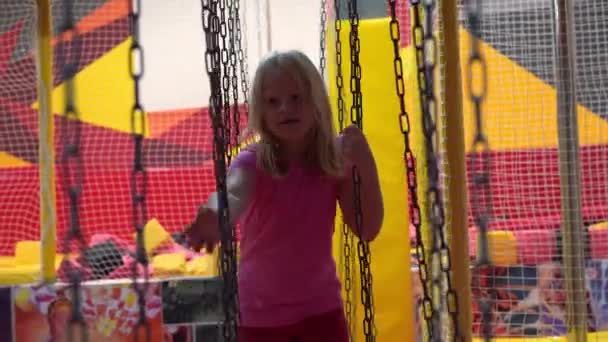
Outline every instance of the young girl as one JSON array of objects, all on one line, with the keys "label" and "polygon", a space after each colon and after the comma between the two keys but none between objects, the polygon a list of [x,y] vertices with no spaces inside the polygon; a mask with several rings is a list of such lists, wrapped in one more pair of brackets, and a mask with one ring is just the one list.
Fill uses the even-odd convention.
[{"label": "young girl", "polygon": [[[232,162],[227,175],[227,185],[231,221],[240,223],[241,230],[239,276],[239,294],[241,319],[240,340],[247,342],[265,341],[348,342],[348,333],[342,307],[341,288],[332,254],[332,239],[337,201],[341,206],[345,222],[362,240],[371,241],[378,235],[383,219],[383,202],[374,158],[365,137],[356,126],[348,126],[340,137],[336,137],[329,100],[323,80],[313,63],[300,51],[289,51],[270,55],[259,64],[252,86],[249,126],[260,138],[259,142],[244,148]],[[211,249],[219,240],[216,193],[200,208],[195,220],[187,231],[190,243],[196,249],[206,246]],[[361,231],[356,230],[352,167],[357,167],[360,177],[360,193],[362,218]]]}]

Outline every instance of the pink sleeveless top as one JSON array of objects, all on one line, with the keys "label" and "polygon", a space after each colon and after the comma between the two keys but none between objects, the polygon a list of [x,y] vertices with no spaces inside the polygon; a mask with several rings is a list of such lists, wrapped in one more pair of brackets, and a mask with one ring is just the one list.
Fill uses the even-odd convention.
[{"label": "pink sleeveless top", "polygon": [[249,206],[239,219],[241,238],[240,242],[239,295],[242,326],[269,327],[292,324],[311,316],[340,308],[342,304],[341,289],[332,252],[332,240],[337,201],[337,180],[324,176],[319,172],[299,166],[292,166],[285,178],[277,179],[256,167],[255,144],[241,151],[231,164],[230,168],[244,168],[254,171],[256,175],[256,189]]}]

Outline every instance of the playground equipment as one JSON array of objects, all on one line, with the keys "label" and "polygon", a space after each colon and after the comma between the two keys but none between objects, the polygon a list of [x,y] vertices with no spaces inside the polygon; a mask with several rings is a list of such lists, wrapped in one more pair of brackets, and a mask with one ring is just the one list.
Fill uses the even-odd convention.
[{"label": "playground equipment", "polygon": [[[607,326],[608,240],[608,112],[606,71],[608,7],[600,0],[546,3],[523,1],[388,1],[379,8],[377,1],[322,2],[322,68],[326,73],[338,124],[346,121],[355,107],[354,122],[361,123],[377,157],[386,206],[385,226],[378,240],[368,246],[358,244],[337,222],[336,257],[345,287],[346,315],[357,340],[468,340],[472,337],[545,340],[556,335],[572,341],[602,341]],[[245,122],[247,84],[246,32],[238,1],[201,1],[196,20],[208,43],[200,54],[206,65],[209,94],[221,99],[203,107],[148,111],[138,95],[147,54],[140,25],[140,5],[127,1],[27,1],[5,1],[0,4],[0,142],[0,224],[0,282],[8,288],[0,290],[7,303],[0,310],[16,317],[9,338],[24,341],[56,334],[67,311],[89,329],[67,330],[87,334],[88,339],[132,340],[134,334],[152,337],[213,334],[234,339],[233,287],[236,252],[231,227],[224,226],[224,249],[218,255],[190,251],[181,244],[179,233],[205,195],[222,187],[222,171],[239,146],[238,137]],[[214,20],[234,29],[224,30],[211,24]]]}]

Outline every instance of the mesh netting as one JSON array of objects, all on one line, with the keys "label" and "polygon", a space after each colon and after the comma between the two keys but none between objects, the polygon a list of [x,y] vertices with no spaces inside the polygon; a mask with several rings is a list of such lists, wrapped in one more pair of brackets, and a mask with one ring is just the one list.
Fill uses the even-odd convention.
[{"label": "mesh netting", "polygon": [[[566,333],[566,279],[561,260],[563,256],[560,227],[562,192],[560,183],[555,80],[557,69],[554,59],[556,37],[552,2],[509,1],[488,2],[483,8],[482,27],[483,52],[488,68],[488,96],[484,108],[485,128],[492,150],[491,183],[493,205],[491,254],[496,265],[491,274],[473,274],[473,295],[490,295],[495,299],[494,334],[512,336],[539,336],[562,335]],[[606,97],[608,74],[602,67],[608,57],[608,47],[605,41],[608,19],[607,6],[600,0],[576,2],[575,16],[579,141],[582,211],[585,228],[608,220],[607,165],[608,149],[606,113]],[[592,227],[588,235],[588,242],[574,249],[590,260],[588,274],[601,282],[601,259],[605,257],[606,230]],[[589,302],[587,312],[576,312],[588,319],[591,331],[599,327],[603,314]],[[461,41],[461,58],[466,62],[470,45],[466,34]],[[465,121],[472,122],[470,101],[465,91]],[[473,131],[466,131],[466,146],[471,146]],[[476,318],[474,331],[479,332],[479,312],[473,312]],[[471,230],[471,253],[475,248],[475,231]],[[461,12],[461,21],[467,27],[466,14]],[[469,175],[472,166],[468,158]]]},{"label": "mesh netting", "polygon": [[[87,273],[88,279],[124,278],[130,275],[130,264],[135,246],[131,186],[131,175],[134,159],[133,139],[131,135],[131,108],[133,104],[133,85],[128,68],[130,38],[127,2],[98,0],[74,2],[74,14],[82,50],[75,79],[76,106],[82,123],[80,143],[84,178],[81,191],[80,225],[87,247],[85,254],[91,269]],[[36,4],[31,1],[3,1],[0,6],[0,107],[2,111],[0,131],[2,146],[0,153],[0,194],[3,198],[0,204],[0,221],[3,225],[0,241],[0,254],[12,257],[18,241],[39,240],[39,188],[37,156],[38,152],[36,70]],[[206,108],[178,108],[174,110],[148,112],[144,156],[148,179],[146,199],[150,224],[149,250],[153,263],[155,256],[184,251],[187,262],[203,256],[183,250],[178,235],[193,218],[197,208],[215,188],[212,154],[212,134],[210,118]],[[62,42],[57,35],[62,19],[61,1],[53,1],[51,5],[54,31],[54,88],[52,92],[52,108],[55,115],[55,138],[57,234],[56,252],[61,254],[69,218],[69,205],[62,178],[61,157],[67,140],[62,135],[62,114],[64,110],[64,87],[58,51]],[[70,51],[74,41],[67,41],[64,51]],[[201,64],[199,75],[207,81]],[[152,277],[163,276],[162,272],[153,273]],[[80,251],[75,244],[70,251]],[[202,270],[193,266],[195,274]],[[199,102],[206,106],[206,98]],[[61,277],[63,267],[58,267]],[[175,51],[177,61],[180,52]]]},{"label": "mesh netting", "polygon": [[36,6],[34,1],[1,1],[0,6],[0,181],[0,221],[2,225],[2,234],[0,234],[0,255],[13,255],[15,245],[17,241],[38,240],[40,236],[39,223],[38,142],[38,111],[31,106],[37,100],[37,73],[34,52],[36,41]]},{"label": "mesh netting", "polygon": [[[482,15],[482,52],[487,65],[488,93],[483,109],[484,130],[488,137],[491,151],[491,192],[493,208],[489,239],[491,256],[495,266],[489,271],[472,270],[473,332],[481,336],[481,315],[477,300],[482,297],[492,298],[494,318],[491,331],[494,336],[553,336],[566,334],[566,274],[561,260],[565,256],[562,247],[560,170],[557,126],[556,67],[554,58],[556,37],[552,1],[518,1],[485,2]],[[607,6],[600,1],[576,2],[574,17],[576,44],[576,80],[578,104],[579,147],[583,225],[586,241],[573,249],[586,260],[587,289],[579,289],[587,299],[583,305],[588,309],[575,313],[587,320],[589,331],[606,330],[605,293],[608,231],[605,223],[608,219],[608,174],[606,161],[608,156],[608,126],[606,120],[606,72],[603,67],[608,57],[606,38]],[[472,214],[473,168],[471,149],[475,129],[473,111],[466,85],[467,63],[470,55],[469,24],[463,7],[459,6],[461,68],[464,111],[465,145],[467,152],[467,164],[469,211],[469,244],[471,264],[476,260],[477,232]],[[445,49],[439,49],[440,59],[439,82],[443,83],[447,55],[440,55]],[[447,163],[443,158],[443,190],[448,190]],[[440,132],[445,135],[445,115],[449,114],[449,108],[441,108],[447,110],[442,115]],[[441,41],[443,36],[442,25],[438,25],[435,35]],[[442,104],[444,99],[443,86],[436,90]],[[406,86],[409,91],[415,91],[414,79]],[[451,146],[442,146],[444,155]],[[436,12],[440,24],[445,20]]]}]

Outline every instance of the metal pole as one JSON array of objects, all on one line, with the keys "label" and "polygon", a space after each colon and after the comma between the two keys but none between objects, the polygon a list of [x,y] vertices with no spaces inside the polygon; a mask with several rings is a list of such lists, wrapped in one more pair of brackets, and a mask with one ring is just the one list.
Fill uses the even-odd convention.
[{"label": "metal pole", "polygon": [[587,340],[587,316],[585,276],[584,233],[581,211],[579,146],[576,104],[577,102],[575,76],[576,67],[575,58],[576,45],[574,33],[573,6],[571,0],[553,0],[555,31],[555,55],[557,102],[559,156],[559,163],[561,190],[561,216],[563,240],[563,259],[565,272],[567,296],[567,308],[568,340],[580,342]]},{"label": "metal pole", "polygon": [[262,29],[262,25],[261,18],[262,14],[261,5],[261,0],[255,0],[255,13],[256,23],[257,43],[257,47],[258,59],[259,61],[264,53],[263,50]]},{"label": "metal pole", "polygon": [[36,53],[37,59],[39,111],[39,165],[40,187],[40,215],[41,263],[41,280],[46,283],[54,282],[56,276],[55,267],[56,243],[56,204],[54,158],[54,124],[52,111],[51,94],[53,88],[52,73],[52,24],[50,0],[37,0],[37,14],[38,18],[37,27],[37,46]]},{"label": "metal pole", "polygon": [[464,123],[462,107],[462,79],[460,69],[460,49],[458,15],[458,5],[456,0],[444,0],[440,6],[443,22],[442,39],[438,45],[445,51],[439,56],[451,56],[442,60],[445,64],[445,78],[443,83],[445,100],[446,122],[446,149],[448,165],[448,191],[450,210],[450,219],[448,229],[451,258],[453,270],[453,285],[458,297],[459,312],[458,319],[459,330],[464,341],[472,341],[471,288],[469,262],[468,206],[466,179],[466,170],[464,132]]},{"label": "metal pole", "polygon": [[272,32],[271,13],[271,9],[270,0],[266,0],[265,5],[266,3],[266,12],[265,10],[266,18],[266,26],[267,31],[266,33],[267,37],[267,42],[266,51],[267,53],[271,51],[272,51]]}]

